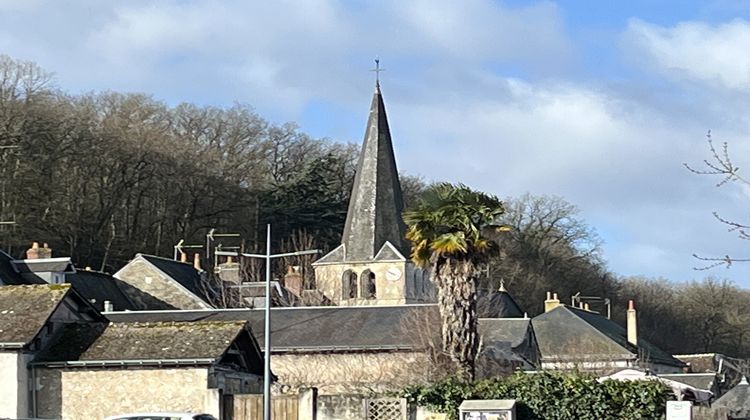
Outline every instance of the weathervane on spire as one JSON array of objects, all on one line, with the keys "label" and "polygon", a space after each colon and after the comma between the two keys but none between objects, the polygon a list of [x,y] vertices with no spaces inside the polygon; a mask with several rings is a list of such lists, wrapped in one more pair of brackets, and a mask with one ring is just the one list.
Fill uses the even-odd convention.
[{"label": "weathervane on spire", "polygon": [[370,70],[376,73],[376,86],[379,87],[379,73],[383,71],[385,71],[385,69],[381,69],[380,66],[379,62],[380,62],[379,58],[376,57],[375,62],[376,65],[375,68]]}]

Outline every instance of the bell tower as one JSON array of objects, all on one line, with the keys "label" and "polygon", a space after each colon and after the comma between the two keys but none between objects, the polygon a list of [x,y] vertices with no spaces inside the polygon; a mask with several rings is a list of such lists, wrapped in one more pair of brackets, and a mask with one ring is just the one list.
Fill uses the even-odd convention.
[{"label": "bell tower", "polygon": [[[341,243],[338,247],[314,263],[317,288],[337,305],[387,305],[433,301],[434,289],[426,274],[409,260],[410,248],[405,238],[406,228],[402,217],[403,209],[402,194],[384,102],[378,79],[372,100],[364,139],[357,167]],[[377,66],[376,71],[383,71]]]}]

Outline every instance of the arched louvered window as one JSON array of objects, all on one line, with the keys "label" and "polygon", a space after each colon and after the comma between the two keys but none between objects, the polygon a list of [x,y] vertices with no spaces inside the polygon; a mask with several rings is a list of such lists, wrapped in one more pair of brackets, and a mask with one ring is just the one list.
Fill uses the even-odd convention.
[{"label": "arched louvered window", "polygon": [[358,287],[357,274],[350,270],[346,270],[343,274],[342,279],[342,297],[345,299],[352,299],[358,297]]},{"label": "arched louvered window", "polygon": [[374,299],[377,297],[376,284],[376,274],[369,270],[365,270],[361,276],[363,284],[362,290],[364,299]]}]

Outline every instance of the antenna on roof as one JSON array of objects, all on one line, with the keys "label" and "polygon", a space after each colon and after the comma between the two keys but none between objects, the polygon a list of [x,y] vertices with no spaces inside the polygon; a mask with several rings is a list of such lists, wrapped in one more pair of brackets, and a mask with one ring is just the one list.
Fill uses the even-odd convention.
[{"label": "antenna on roof", "polygon": [[184,244],[184,239],[181,239],[174,247],[174,254],[173,258],[175,261],[183,259],[177,256],[187,256],[183,249],[202,249],[204,245],[198,245],[194,244],[192,245]]}]

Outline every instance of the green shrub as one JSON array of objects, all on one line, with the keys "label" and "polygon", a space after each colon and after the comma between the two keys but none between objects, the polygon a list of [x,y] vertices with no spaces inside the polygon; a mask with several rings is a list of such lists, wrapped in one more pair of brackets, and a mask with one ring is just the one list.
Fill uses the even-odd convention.
[{"label": "green shrub", "polygon": [[431,410],[448,414],[450,418],[458,418],[458,406],[466,399],[517,399],[518,418],[522,420],[567,420],[571,419],[590,420],[612,419],[619,420],[657,419],[664,418],[666,402],[670,394],[668,388],[656,381],[635,381],[629,382],[609,380],[599,383],[594,376],[580,373],[572,373],[566,374],[545,372],[529,374],[519,372],[508,378],[487,379],[471,383],[463,382],[455,378],[449,378],[435,384],[409,387],[401,394],[410,401]]}]

